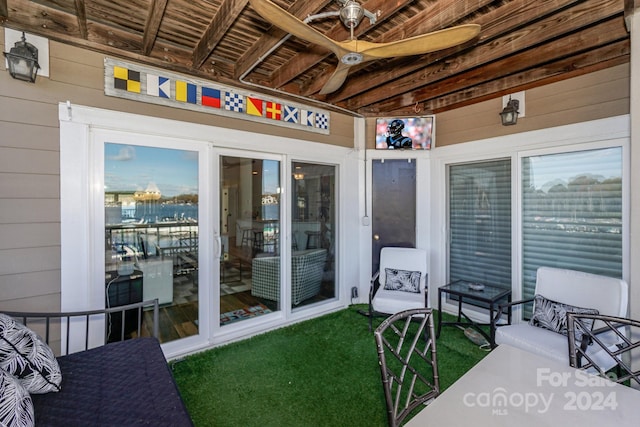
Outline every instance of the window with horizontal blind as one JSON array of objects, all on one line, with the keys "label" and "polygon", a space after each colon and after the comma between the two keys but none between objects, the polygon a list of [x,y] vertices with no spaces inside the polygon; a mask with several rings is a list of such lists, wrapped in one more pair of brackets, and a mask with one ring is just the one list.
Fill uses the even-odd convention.
[{"label": "window with horizontal blind", "polygon": [[522,242],[523,264],[523,298],[530,298],[534,295],[537,267],[544,266],[565,268],[620,278],[623,273],[622,212],[622,147],[608,148],[522,158]]},{"label": "window with horizontal blind", "polygon": [[511,159],[501,159],[491,161],[451,165],[448,170],[449,190],[449,226],[450,232],[449,255],[449,281],[461,279],[510,288],[512,283],[511,276]]}]

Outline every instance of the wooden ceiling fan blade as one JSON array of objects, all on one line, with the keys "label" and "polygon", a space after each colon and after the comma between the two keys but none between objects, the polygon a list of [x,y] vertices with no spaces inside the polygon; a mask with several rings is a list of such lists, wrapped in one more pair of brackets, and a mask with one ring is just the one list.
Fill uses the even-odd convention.
[{"label": "wooden ceiling fan blade", "polygon": [[267,21],[285,31],[302,39],[326,48],[335,54],[341,56],[342,51],[340,46],[333,40],[316,30],[285,10],[268,0],[249,0],[253,9]]},{"label": "wooden ceiling fan blade", "polygon": [[466,24],[459,26],[453,27],[388,43],[374,43],[358,42],[358,51],[364,55],[367,59],[377,58],[379,59],[423,54],[452,47],[466,42],[472,39],[478,35],[481,27],[477,24]]},{"label": "wooden ceiling fan blade", "polygon": [[340,88],[346,80],[349,70],[352,67],[339,61],[336,69],[329,79],[320,91],[319,94],[328,94],[334,92]]}]

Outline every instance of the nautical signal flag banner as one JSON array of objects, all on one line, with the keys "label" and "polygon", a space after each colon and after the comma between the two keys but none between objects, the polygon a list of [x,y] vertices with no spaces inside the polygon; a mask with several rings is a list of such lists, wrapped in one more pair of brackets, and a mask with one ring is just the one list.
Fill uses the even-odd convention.
[{"label": "nautical signal flag banner", "polygon": [[114,88],[119,89],[125,90],[129,92],[140,93],[141,91],[140,76],[140,72],[117,66],[113,66],[114,80]]},{"label": "nautical signal flag banner", "polygon": [[221,106],[220,90],[202,86],[202,105],[215,108],[220,108]]},{"label": "nautical signal flag banner", "polygon": [[306,126],[313,127],[315,123],[314,118],[315,120],[315,114],[313,111],[309,111],[309,110],[305,109],[301,110],[301,123]]},{"label": "nautical signal flag banner", "polygon": [[225,102],[224,106],[225,110],[231,111],[239,113],[244,113],[244,97],[241,95],[229,92],[225,92]]},{"label": "nautical signal flag banner", "polygon": [[169,99],[171,91],[170,88],[170,79],[163,77],[157,75],[147,74],[147,94],[153,96]]},{"label": "nautical signal flag banner", "polygon": [[253,115],[254,116],[258,116],[262,117],[263,113],[263,103],[262,99],[260,99],[252,97],[247,97],[247,114]]},{"label": "nautical signal flag banner", "polygon": [[283,121],[296,124],[300,122],[300,109],[294,106],[286,105],[284,107],[284,115],[282,119]]},{"label": "nautical signal flag banner", "polygon": [[282,109],[281,104],[270,101],[266,103],[266,117],[270,119],[277,120],[281,120],[282,116]]},{"label": "nautical signal flag banner", "polygon": [[327,115],[323,113],[316,113],[315,118],[315,125],[317,128],[324,129],[328,128],[328,119],[329,121],[328,115]]},{"label": "nautical signal flag banner", "polygon": [[195,84],[188,83],[184,81],[176,81],[175,95],[175,99],[178,101],[196,104],[197,100],[197,88]]},{"label": "nautical signal flag banner", "polygon": [[198,79],[154,68],[105,57],[105,95],[160,105],[218,115],[317,133],[330,134],[330,112],[321,109],[288,101],[284,102],[266,95],[258,94],[219,84],[217,82]]}]

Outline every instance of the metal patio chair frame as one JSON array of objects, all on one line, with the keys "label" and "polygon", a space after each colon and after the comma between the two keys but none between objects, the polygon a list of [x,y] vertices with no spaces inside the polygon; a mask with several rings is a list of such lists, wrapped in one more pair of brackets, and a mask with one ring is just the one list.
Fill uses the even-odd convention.
[{"label": "metal patio chair frame", "polygon": [[[640,386],[640,321],[627,318],[597,314],[589,314],[567,313],[569,360],[572,367],[594,372],[613,381],[621,384],[634,381]],[[591,346],[599,346],[612,359],[617,363],[615,368],[607,370],[602,368],[599,363],[587,350]],[[586,325],[596,323],[600,325],[605,324],[594,330]],[[581,342],[576,342],[576,332],[582,332]],[[638,366],[634,371],[633,366]],[[587,319],[590,323],[584,323]]]},{"label": "metal patio chair frame", "polygon": [[[432,308],[419,308],[407,310],[391,315],[380,324],[374,332],[387,411],[388,424],[393,427],[400,425],[404,419],[418,407],[429,403],[439,395],[440,389],[437,361],[435,332]],[[426,387],[427,391],[417,390]]]}]

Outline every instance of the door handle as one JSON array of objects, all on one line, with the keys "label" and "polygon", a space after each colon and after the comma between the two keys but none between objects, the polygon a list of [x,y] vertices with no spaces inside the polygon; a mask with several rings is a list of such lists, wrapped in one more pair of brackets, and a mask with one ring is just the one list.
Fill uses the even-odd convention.
[{"label": "door handle", "polygon": [[220,258],[222,254],[222,241],[220,235],[215,235],[216,245],[217,247],[215,252],[214,253],[214,258],[216,258],[220,259]]}]

